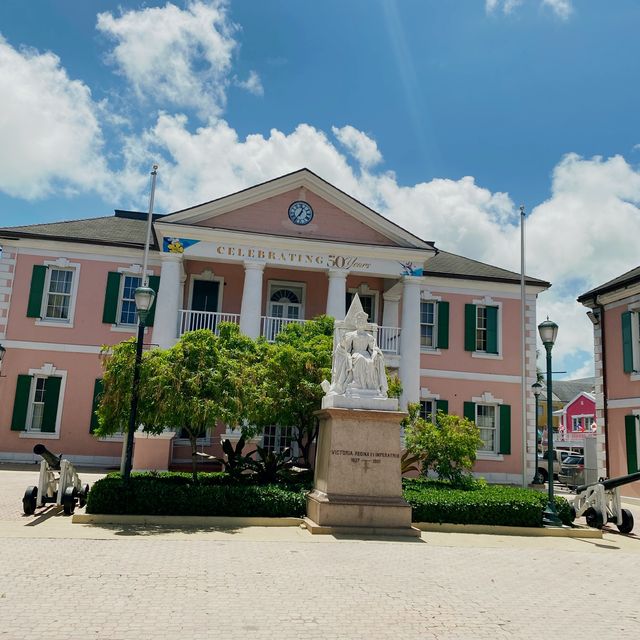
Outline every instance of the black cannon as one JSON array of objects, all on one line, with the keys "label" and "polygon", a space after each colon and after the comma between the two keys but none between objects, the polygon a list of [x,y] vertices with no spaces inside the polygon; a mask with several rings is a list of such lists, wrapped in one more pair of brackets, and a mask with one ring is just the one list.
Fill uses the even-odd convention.
[{"label": "black cannon", "polygon": [[79,477],[72,463],[50,452],[43,444],[39,443],[34,446],[33,452],[43,458],[40,465],[40,472],[38,486],[28,486],[22,500],[24,515],[32,515],[37,507],[41,507],[48,503],[53,503],[63,507],[65,515],[72,515],[77,502],[81,508],[85,505],[89,489],[89,484],[82,485]]},{"label": "black cannon", "polygon": [[60,471],[60,463],[62,459],[62,455],[57,456],[51,452],[43,445],[43,444],[39,443],[34,446],[33,451],[36,455],[39,455],[46,460],[50,468],[50,469]]},{"label": "black cannon", "polygon": [[588,525],[597,528],[602,528],[606,523],[611,522],[615,523],[620,532],[626,534],[633,530],[634,522],[633,515],[630,510],[621,508],[619,487],[640,480],[640,471],[630,474],[608,479],[601,479],[596,483],[578,486],[575,490],[577,495],[574,501],[573,509],[576,518],[584,515]]}]

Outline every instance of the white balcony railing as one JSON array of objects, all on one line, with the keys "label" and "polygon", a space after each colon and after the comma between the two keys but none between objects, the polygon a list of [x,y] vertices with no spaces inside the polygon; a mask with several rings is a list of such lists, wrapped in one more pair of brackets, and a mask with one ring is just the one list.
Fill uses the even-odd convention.
[{"label": "white balcony railing", "polygon": [[238,314],[211,312],[190,310],[180,310],[179,336],[188,331],[203,329],[208,329],[217,334],[219,323],[224,322],[230,322],[238,324],[241,316]]},{"label": "white balcony railing", "polygon": [[288,324],[293,323],[303,324],[306,320],[274,317],[266,316],[262,316],[261,321],[261,335],[265,337],[269,342],[273,342],[275,338]]},{"label": "white balcony railing", "polygon": [[[191,330],[208,329],[217,334],[219,322],[229,322],[240,324],[240,314],[185,310],[180,310],[179,335]],[[383,353],[390,355],[400,355],[400,328],[394,327],[378,326],[378,344]],[[273,342],[278,334],[290,323],[304,323],[306,320],[261,316],[261,333],[269,342]]]},{"label": "white balcony railing", "polygon": [[378,345],[383,353],[393,355],[400,355],[400,328],[396,327],[380,326],[378,328]]}]

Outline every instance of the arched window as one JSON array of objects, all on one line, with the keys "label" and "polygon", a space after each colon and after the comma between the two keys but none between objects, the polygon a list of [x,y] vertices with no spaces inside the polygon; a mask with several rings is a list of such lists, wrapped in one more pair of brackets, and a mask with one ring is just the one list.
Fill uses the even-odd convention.
[{"label": "arched window", "polygon": [[268,315],[275,318],[294,319],[301,319],[302,315],[302,299],[303,291],[302,287],[294,286],[283,286],[282,284],[272,283],[271,294],[269,298],[269,310]]}]

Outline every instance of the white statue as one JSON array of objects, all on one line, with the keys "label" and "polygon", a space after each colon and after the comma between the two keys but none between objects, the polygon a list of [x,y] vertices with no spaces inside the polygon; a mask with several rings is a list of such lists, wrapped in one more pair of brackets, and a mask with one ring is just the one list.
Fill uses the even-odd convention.
[{"label": "white statue", "polygon": [[343,406],[337,396],[355,400],[346,404],[355,407],[358,403],[355,399],[371,399],[380,400],[387,399],[388,387],[383,353],[377,345],[376,339],[377,325],[367,322],[368,317],[361,304],[359,298],[356,294],[344,321],[336,321],[335,326],[331,384],[326,380],[321,384],[326,394],[322,406]]}]

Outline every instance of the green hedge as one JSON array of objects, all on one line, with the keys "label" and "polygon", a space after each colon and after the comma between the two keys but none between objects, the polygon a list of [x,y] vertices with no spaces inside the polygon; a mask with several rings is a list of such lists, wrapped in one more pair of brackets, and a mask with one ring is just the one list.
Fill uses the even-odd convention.
[{"label": "green hedge", "polygon": [[[197,485],[189,473],[166,472],[133,474],[128,486],[117,472],[95,482],[90,491],[87,504],[87,513],[114,514],[227,516],[250,517],[301,517],[305,515],[307,485],[267,485],[239,484],[224,473],[200,473]],[[404,496],[412,508],[412,521],[417,522],[499,525],[533,527],[542,527],[542,513],[546,505],[547,494],[531,490],[487,484],[483,481],[469,481],[461,488],[453,488],[448,482],[420,478],[403,480]],[[558,497],[556,503],[558,513],[565,524],[571,523],[570,506],[564,498]]]},{"label": "green hedge", "polygon": [[112,474],[96,482],[91,488],[87,503],[87,513],[100,514],[177,515],[256,517],[303,517],[306,510],[305,489],[298,487],[288,487],[277,485],[232,485],[225,474],[200,474],[198,484],[193,484],[190,474],[160,473],[156,474],[133,474],[128,484],[117,474]]},{"label": "green hedge", "polygon": [[[496,485],[486,485],[475,483],[464,489],[456,489],[444,482],[417,479],[404,481],[404,496],[412,508],[412,521],[417,522],[500,525],[505,526],[542,527],[542,515],[547,502],[547,494],[529,489]],[[570,506],[564,498],[556,497],[556,506],[558,513],[564,524],[570,524],[571,520]]]}]

